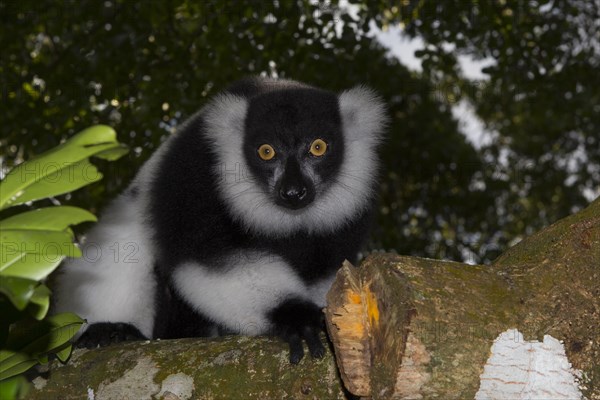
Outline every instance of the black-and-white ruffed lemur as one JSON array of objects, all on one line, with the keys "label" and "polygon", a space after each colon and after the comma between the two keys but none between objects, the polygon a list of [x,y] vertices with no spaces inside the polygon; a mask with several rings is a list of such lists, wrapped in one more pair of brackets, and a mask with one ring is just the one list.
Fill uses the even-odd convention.
[{"label": "black-and-white ruffed lemur", "polygon": [[296,363],[304,356],[303,340],[314,358],[323,356],[324,348],[319,335],[323,328],[322,309],[328,289],[344,259],[354,262],[366,237],[375,205],[378,170],[376,148],[381,140],[386,118],[382,101],[371,90],[360,86],[337,94],[294,81],[252,77],[238,82],[213,98],[162,144],[141,169],[127,190],[110,204],[83,244],[84,257],[66,262],[57,278],[55,311],[73,311],[88,321],[78,342],[87,347],[136,338],[178,338],[226,334],[277,335],[289,343],[291,363]]}]

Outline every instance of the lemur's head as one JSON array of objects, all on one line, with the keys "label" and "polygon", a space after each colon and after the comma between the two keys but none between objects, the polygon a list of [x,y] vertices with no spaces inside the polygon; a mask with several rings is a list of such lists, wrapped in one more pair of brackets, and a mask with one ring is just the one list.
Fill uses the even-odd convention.
[{"label": "lemur's head", "polygon": [[344,158],[344,142],[337,96],[332,93],[310,88],[294,88],[264,93],[250,99],[245,122],[245,132],[243,145],[245,160],[252,174],[276,205],[292,210],[298,210],[308,206],[335,182]]},{"label": "lemur's head", "polygon": [[329,232],[357,217],[374,197],[377,173],[376,147],[380,140],[385,121],[384,108],[380,99],[369,89],[358,87],[339,94],[315,88],[293,81],[255,80],[254,90],[231,90],[216,98],[206,109],[207,133],[214,141],[216,154],[220,162],[216,170],[240,168],[240,180],[220,179],[218,184],[224,201],[234,216],[247,227],[268,235],[290,234],[300,230],[311,232]]}]

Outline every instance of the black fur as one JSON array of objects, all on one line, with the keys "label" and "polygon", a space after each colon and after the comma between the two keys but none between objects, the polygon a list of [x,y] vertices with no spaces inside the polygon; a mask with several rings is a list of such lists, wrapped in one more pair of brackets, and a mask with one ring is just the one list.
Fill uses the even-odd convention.
[{"label": "black fur", "polygon": [[95,323],[90,326],[78,340],[75,347],[82,348],[94,348],[98,346],[105,346],[119,343],[124,341],[143,340],[148,339],[135,327],[127,323]]},{"label": "black fur", "polygon": [[305,340],[312,356],[316,358],[321,358],[326,352],[319,336],[321,331],[324,327],[324,321],[322,312],[314,303],[300,299],[289,299],[270,312],[270,317],[275,326],[275,334],[283,338],[290,345],[290,362],[295,365],[303,358],[304,352],[301,340]]},{"label": "black fur", "polygon": [[[174,295],[175,291],[170,283],[157,291],[156,305],[157,314],[155,321],[153,335],[156,338],[169,339],[191,337],[205,337],[214,336],[222,332],[222,328],[194,310],[178,296]],[[169,282],[168,277],[164,281]]]}]

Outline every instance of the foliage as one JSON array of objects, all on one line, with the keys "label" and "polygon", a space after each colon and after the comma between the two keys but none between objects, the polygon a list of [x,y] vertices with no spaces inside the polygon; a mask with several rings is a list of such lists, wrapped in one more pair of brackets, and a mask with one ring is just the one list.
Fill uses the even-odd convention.
[{"label": "foliage", "polygon": [[[494,193],[493,202],[475,205],[472,216],[482,222],[481,231],[493,233],[501,237],[497,244],[502,246],[584,207],[600,192],[600,27],[600,2],[587,0],[485,1],[410,1],[399,3],[397,7],[386,8],[384,1],[356,1],[365,5],[366,18],[373,18],[382,27],[400,24],[408,36],[421,37],[428,46],[418,54],[423,63],[423,75],[447,96],[457,101],[464,99],[473,104],[488,130],[496,134],[495,141],[479,150],[486,167],[476,174],[486,190]],[[483,70],[490,79],[471,80],[462,75],[459,66],[459,58],[465,55],[494,61]]]},{"label": "foliage", "polygon": [[[54,206],[19,213],[0,220],[0,309],[2,317],[0,324],[0,399],[18,398],[26,393],[26,380],[20,375],[36,364],[47,362],[49,354],[54,354],[63,362],[69,357],[71,350],[70,340],[76,333],[84,321],[72,313],[63,313],[47,317],[51,292],[44,282],[66,256],[81,257],[81,251],[73,244],[74,234],[69,226],[88,221],[95,221],[96,217],[88,211],[70,206]],[[117,159],[128,151],[117,142],[114,130],[106,126],[95,126],[81,132],[59,146],[13,168],[0,184],[0,210],[48,197],[66,193],[100,179],[101,175],[89,161],[90,156],[111,160]]]},{"label": "foliage", "polygon": [[[62,204],[84,204],[97,211],[129,182],[141,164],[175,127],[204,104],[206,98],[241,76],[260,73],[294,78],[338,91],[362,82],[373,87],[386,99],[392,119],[388,144],[381,150],[385,162],[380,209],[370,248],[393,248],[404,254],[480,262],[492,259],[515,240],[588,204],[582,192],[595,190],[600,182],[599,109],[598,52],[580,37],[582,30],[594,38],[594,2],[570,1],[404,1],[390,7],[390,2],[379,0],[322,3],[300,0],[288,2],[175,0],[170,2],[90,1],[73,2],[24,0],[0,3],[3,20],[1,72],[6,81],[1,144],[6,164],[51,148],[83,125],[106,123],[125,133],[134,151],[114,164],[102,165],[109,177],[71,195],[57,197]],[[426,46],[418,55],[423,62],[423,72],[410,71],[380,45],[371,30],[373,20],[381,29],[402,24],[405,34],[423,38]],[[451,110],[460,99],[470,102],[494,136],[490,144],[477,149],[465,138]],[[490,79],[474,81],[462,76],[457,57],[466,54],[478,58],[492,57],[496,63],[485,70]]]}]

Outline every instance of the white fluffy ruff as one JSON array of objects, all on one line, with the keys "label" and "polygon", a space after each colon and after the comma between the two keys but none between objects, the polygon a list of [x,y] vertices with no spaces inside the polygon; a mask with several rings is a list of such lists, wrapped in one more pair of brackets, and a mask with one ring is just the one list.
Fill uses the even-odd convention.
[{"label": "white fluffy ruff", "polygon": [[276,205],[267,193],[255,184],[255,178],[249,170],[243,154],[243,129],[248,106],[246,99],[228,94],[219,95],[206,107],[203,114],[207,125],[207,135],[213,141],[219,161],[215,173],[237,170],[242,171],[240,179],[220,179],[218,186],[219,192],[233,217],[250,231],[276,237],[302,231],[310,233],[330,233],[340,228],[367,207],[371,199],[378,166],[376,155],[376,147],[382,137],[382,133],[386,120],[383,102],[374,92],[367,88],[359,86],[339,94],[339,101],[345,141],[345,155],[337,179],[327,188],[318,192],[314,202],[302,210],[292,211]]}]

